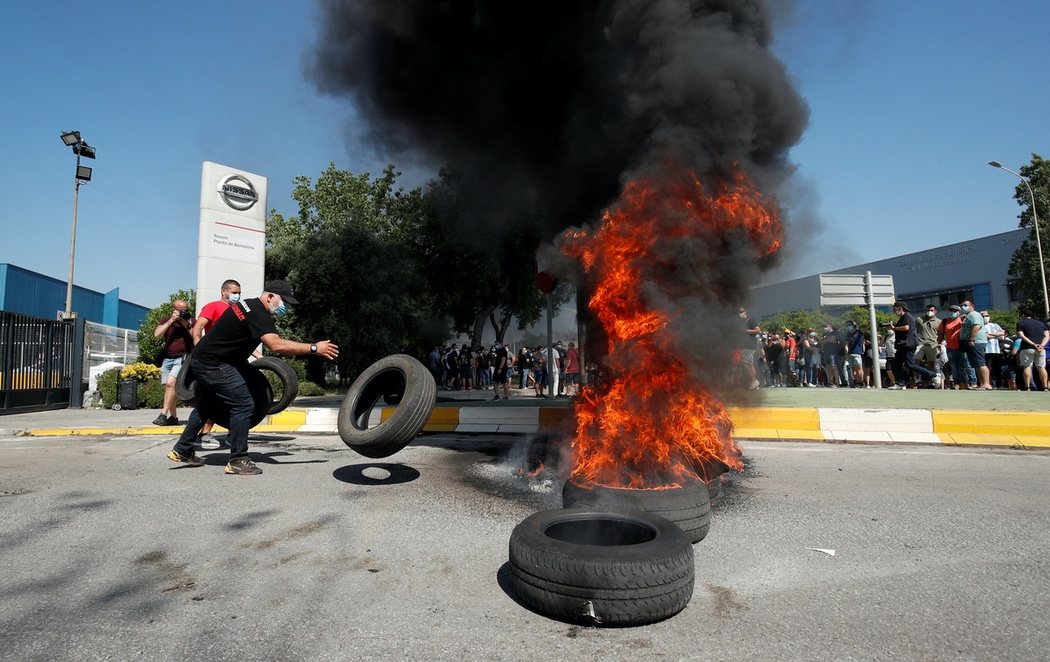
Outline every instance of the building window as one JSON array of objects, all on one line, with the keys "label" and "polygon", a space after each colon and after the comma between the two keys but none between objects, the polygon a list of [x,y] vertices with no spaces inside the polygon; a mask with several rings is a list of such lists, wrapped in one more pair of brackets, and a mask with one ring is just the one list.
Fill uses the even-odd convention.
[{"label": "building window", "polygon": [[897,298],[904,301],[910,311],[919,311],[924,310],[931,305],[935,306],[940,310],[944,310],[953,305],[957,305],[966,300],[974,301],[974,287],[969,287],[949,290],[901,295]]}]

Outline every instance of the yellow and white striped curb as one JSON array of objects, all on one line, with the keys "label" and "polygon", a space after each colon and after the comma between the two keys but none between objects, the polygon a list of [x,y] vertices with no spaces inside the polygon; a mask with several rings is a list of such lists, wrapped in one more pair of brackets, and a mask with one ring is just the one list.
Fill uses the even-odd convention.
[{"label": "yellow and white striped curb", "polygon": [[[755,408],[730,407],[729,412],[734,424],[734,436],[743,439],[809,441],[943,444],[1050,448],[1050,413],[959,410],[821,408],[759,407]],[[562,407],[436,407],[425,425],[424,433],[535,433],[541,431],[567,430],[572,424],[572,410]],[[337,433],[338,410],[334,408],[312,409],[292,409],[270,416],[252,431],[258,432]],[[22,431],[26,436],[106,435],[173,435],[181,433],[182,426],[149,427],[119,427],[43,428]],[[373,408],[369,418],[370,428],[388,419],[396,407]]]}]

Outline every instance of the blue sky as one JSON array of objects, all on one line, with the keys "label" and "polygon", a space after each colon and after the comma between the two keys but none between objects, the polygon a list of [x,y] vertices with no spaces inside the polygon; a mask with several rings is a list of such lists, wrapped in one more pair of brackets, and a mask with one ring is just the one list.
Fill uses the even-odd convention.
[{"label": "blue sky", "polygon": [[[3,158],[0,162],[0,259],[65,281],[68,267],[74,157],[58,138],[63,130],[78,130],[98,151],[92,182],[81,187],[76,252],[76,284],[103,292],[118,286],[124,299],[152,307],[179,288],[194,288],[201,161],[212,160],[269,177],[269,206],[287,214],[297,211],[289,195],[295,175],[317,176],[330,162],[355,172],[379,173],[387,160],[353,139],[355,118],[347,100],[320,96],[303,76],[303,59],[317,35],[318,10],[311,2],[76,3],[58,0],[40,3],[4,3],[0,11],[0,56],[3,62]],[[796,187],[782,199],[797,232],[788,236],[796,258],[780,275],[804,275],[1013,229],[1020,209],[1011,197],[1017,178],[985,165],[993,158],[1016,170],[1036,152],[1049,157],[1047,110],[1050,106],[1050,3],[1028,0],[1009,3],[936,0],[807,0],[778,13],[775,48],[811,110],[810,126],[790,157],[797,164]],[[418,174],[404,185],[422,183]]]}]

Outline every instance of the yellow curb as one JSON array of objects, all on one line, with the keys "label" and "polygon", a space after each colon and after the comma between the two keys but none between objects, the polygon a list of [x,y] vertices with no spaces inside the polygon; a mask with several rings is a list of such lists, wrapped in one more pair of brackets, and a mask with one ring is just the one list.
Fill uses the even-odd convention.
[{"label": "yellow curb", "polygon": [[93,436],[116,435],[179,435],[182,431],[182,427],[169,426],[171,427],[133,428],[44,428],[22,431],[23,436]]},{"label": "yellow curb", "polygon": [[819,414],[817,408],[799,408],[767,407],[751,408],[729,407],[728,411],[734,425],[736,435],[741,436],[740,430],[753,429],[764,429],[819,432],[820,428]]},{"label": "yellow curb", "polygon": [[963,445],[995,446],[1019,448],[1050,448],[1050,436],[1018,435],[1004,435],[961,433],[940,433],[940,437],[944,443]]},{"label": "yellow curb", "polygon": [[298,427],[306,424],[307,418],[307,412],[300,410],[287,410],[268,416],[268,422],[264,425],[275,426],[291,426]]},{"label": "yellow curb", "polygon": [[957,434],[984,435],[992,437],[1014,436],[1021,437],[1050,437],[1050,413],[1005,411],[990,412],[967,410],[931,410],[934,432],[940,434]]},{"label": "yellow curb", "polygon": [[[424,431],[431,432],[455,432],[459,424],[459,415],[460,409],[457,407],[449,408],[437,408],[433,409],[430,416],[424,426]],[[388,410],[392,413],[395,408],[384,408],[382,421],[389,417],[385,414]]]},{"label": "yellow curb", "polygon": [[733,437],[739,439],[773,440],[794,441],[827,441],[821,431],[792,429],[788,428],[734,428]]}]

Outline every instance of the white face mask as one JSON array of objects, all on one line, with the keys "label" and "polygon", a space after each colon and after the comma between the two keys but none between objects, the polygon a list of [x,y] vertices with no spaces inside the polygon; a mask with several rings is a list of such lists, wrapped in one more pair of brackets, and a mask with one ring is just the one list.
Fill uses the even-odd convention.
[{"label": "white face mask", "polygon": [[228,299],[230,303],[236,303],[240,301],[240,295],[239,293],[229,294],[229,299]]},{"label": "white face mask", "polygon": [[934,311],[927,311],[927,316],[930,318],[932,318],[936,316],[936,312]]},{"label": "white face mask", "polygon": [[983,316],[983,320],[986,322],[989,322],[990,318],[989,316]]},{"label": "white face mask", "polygon": [[739,312],[739,317],[743,319],[747,317],[747,313],[745,312]]}]

